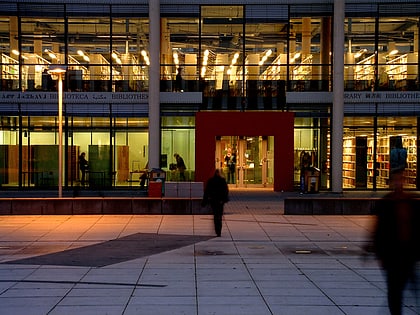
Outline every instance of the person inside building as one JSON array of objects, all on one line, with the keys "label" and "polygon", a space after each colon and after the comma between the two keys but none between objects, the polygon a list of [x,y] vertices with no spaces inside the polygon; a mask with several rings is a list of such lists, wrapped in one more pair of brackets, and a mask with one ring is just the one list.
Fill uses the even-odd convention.
[{"label": "person inside building", "polygon": [[234,184],[235,183],[236,167],[236,153],[237,152],[233,151],[227,163],[228,167],[228,183]]},{"label": "person inside building", "polygon": [[52,76],[49,74],[48,69],[45,68],[42,74],[42,90],[45,91],[52,91],[53,89],[53,83]]},{"label": "person inside building", "polygon": [[406,167],[407,163],[407,149],[403,148],[402,138],[403,137],[399,136],[395,138],[395,144],[393,148],[391,150],[390,156],[390,160],[391,172],[395,172],[404,171]]},{"label": "person inside building", "polygon": [[182,69],[180,66],[177,70],[176,78],[175,83],[175,91],[178,92],[183,92],[183,82],[182,73]]},{"label": "person inside building", "polygon": [[186,166],[182,157],[177,153],[176,154],[175,152],[174,157],[176,161],[176,168],[179,174],[179,180],[181,181],[185,181],[186,179],[185,174]]},{"label": "person inside building", "polygon": [[221,236],[222,226],[222,221],[224,209],[224,204],[229,201],[229,191],[227,183],[220,170],[216,169],[213,177],[209,178],[206,184],[203,197],[202,204],[203,207],[208,204],[211,206],[214,218],[214,226],[216,234],[219,238]]},{"label": "person inside building", "polygon": [[85,185],[86,177],[86,173],[88,170],[88,162],[85,157],[86,156],[85,152],[82,152],[79,157],[79,167],[81,174],[81,185],[83,186]]},{"label": "person inside building", "polygon": [[145,189],[146,180],[149,178],[148,166],[148,162],[147,162],[139,178],[140,180],[140,189],[143,190]]}]

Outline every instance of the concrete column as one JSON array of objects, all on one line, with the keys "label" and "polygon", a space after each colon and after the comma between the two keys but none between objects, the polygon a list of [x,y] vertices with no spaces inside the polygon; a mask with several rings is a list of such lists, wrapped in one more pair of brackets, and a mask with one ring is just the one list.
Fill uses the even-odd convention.
[{"label": "concrete column", "polygon": [[19,51],[18,34],[18,18],[14,16],[11,16],[10,19],[10,32],[9,30],[10,38],[10,51],[14,50]]},{"label": "concrete column", "polygon": [[149,0],[149,54],[150,58],[149,77],[149,168],[160,168],[161,137],[160,106],[160,35],[160,0]]},{"label": "concrete column", "polygon": [[[323,64],[321,71],[321,80],[323,80],[323,82],[327,82],[329,78],[329,72],[330,70],[328,65],[330,64],[331,42],[332,37],[331,34],[331,18],[329,17],[324,17],[326,18],[322,18],[321,31],[321,54],[320,58],[321,64]],[[322,89],[325,90],[327,89]]]},{"label": "concrete column", "polygon": [[332,120],[331,151],[331,182],[332,192],[337,193],[342,193],[343,189],[343,182],[342,175],[343,163],[342,159],[343,155],[343,129],[344,107],[344,24],[345,2],[344,0],[334,0],[334,32],[333,55],[333,97]]},{"label": "concrete column", "polygon": [[161,28],[160,49],[161,53],[160,57],[161,63],[165,65],[162,69],[162,74],[161,78],[165,80],[170,80],[174,79],[174,73],[172,68],[173,58],[171,45],[170,40],[170,31],[167,24],[167,18],[161,18]]},{"label": "concrete column", "polygon": [[303,56],[303,58],[305,57],[311,53],[311,36],[312,38],[311,29],[311,18],[307,17],[303,18],[302,19],[302,43],[301,52]]}]

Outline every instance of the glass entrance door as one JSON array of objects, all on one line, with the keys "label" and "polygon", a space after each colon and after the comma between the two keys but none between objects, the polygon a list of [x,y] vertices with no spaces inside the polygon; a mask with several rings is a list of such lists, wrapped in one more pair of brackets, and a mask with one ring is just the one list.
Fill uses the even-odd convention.
[{"label": "glass entrance door", "polygon": [[237,187],[270,187],[273,183],[273,158],[272,154],[273,150],[269,150],[272,145],[272,137],[252,136],[222,136],[216,140],[216,167],[222,169],[228,183]]}]

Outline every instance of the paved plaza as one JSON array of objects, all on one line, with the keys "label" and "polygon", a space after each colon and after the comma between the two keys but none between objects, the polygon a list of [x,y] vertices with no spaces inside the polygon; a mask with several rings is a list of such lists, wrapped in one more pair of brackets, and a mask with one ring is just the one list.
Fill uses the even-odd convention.
[{"label": "paved plaza", "polygon": [[[68,314],[73,315],[118,314],[173,315],[177,314],[198,315],[264,315],[268,314],[289,315],[388,315],[384,277],[376,260],[363,250],[370,240],[369,235],[373,222],[373,216],[283,216],[283,201],[286,194],[262,190],[256,192],[232,190],[231,200],[227,205],[222,237],[215,237],[211,215],[122,215],[0,216],[0,315]],[[418,314],[414,290],[410,290],[405,301],[404,315]]]}]

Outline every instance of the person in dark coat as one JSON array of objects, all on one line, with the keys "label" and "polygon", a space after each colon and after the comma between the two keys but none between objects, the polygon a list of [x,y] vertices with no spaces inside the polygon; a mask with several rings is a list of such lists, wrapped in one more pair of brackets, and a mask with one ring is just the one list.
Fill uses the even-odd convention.
[{"label": "person in dark coat", "polygon": [[82,152],[79,157],[79,168],[81,172],[81,185],[84,186],[85,184],[86,177],[86,173],[88,170],[88,162],[85,157],[86,156],[85,152]]},{"label": "person in dark coat", "polygon": [[216,169],[214,176],[209,179],[206,184],[203,197],[202,206],[210,204],[213,212],[214,220],[214,225],[216,234],[219,238],[221,235],[222,225],[222,221],[224,208],[224,204],[229,201],[229,193],[228,186],[225,179],[222,175],[219,169]]},{"label": "person in dark coat", "polygon": [[174,157],[176,161],[176,166],[177,170],[179,173],[179,180],[181,181],[185,181],[186,179],[185,174],[186,166],[184,161],[182,157],[177,153],[176,154],[175,152]]},{"label": "person in dark coat", "polygon": [[375,208],[377,220],[373,238],[374,251],[382,266],[386,275],[388,305],[391,315],[402,315],[403,292],[410,280],[415,280],[415,266],[419,258],[420,234],[419,221],[420,223],[420,211],[414,207],[413,196],[403,191],[403,184],[404,180],[403,171],[391,172],[391,183],[393,191],[380,200]]}]

